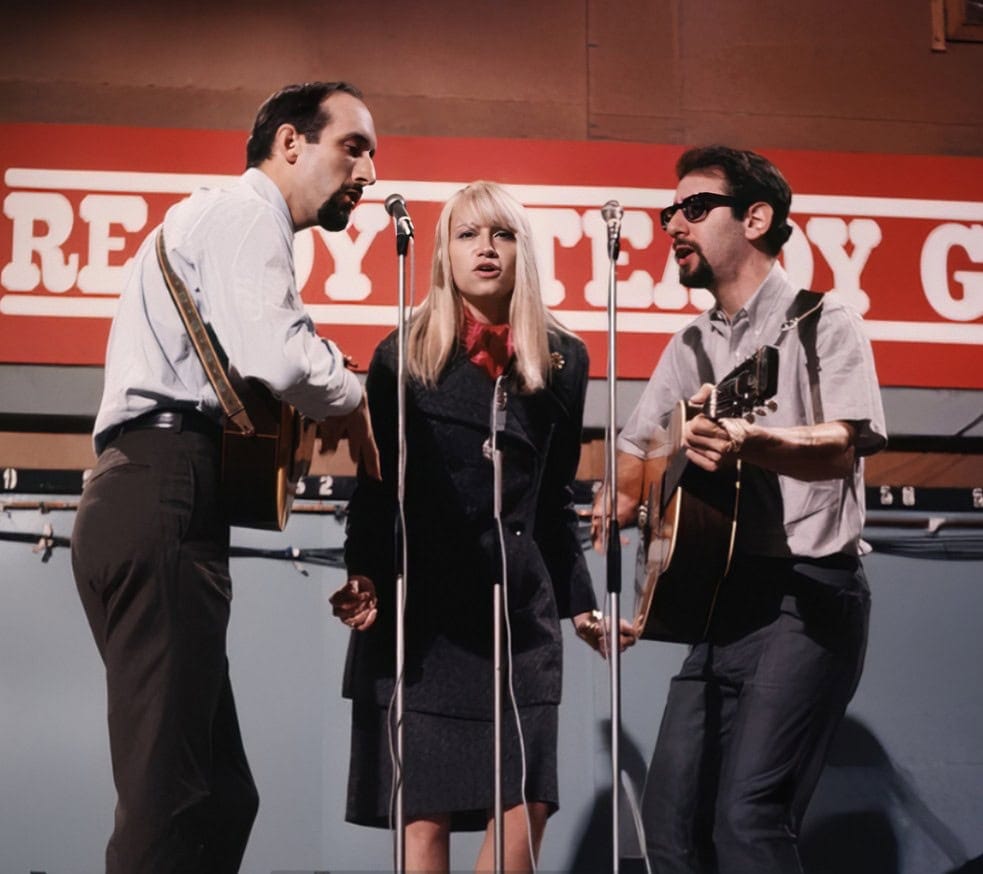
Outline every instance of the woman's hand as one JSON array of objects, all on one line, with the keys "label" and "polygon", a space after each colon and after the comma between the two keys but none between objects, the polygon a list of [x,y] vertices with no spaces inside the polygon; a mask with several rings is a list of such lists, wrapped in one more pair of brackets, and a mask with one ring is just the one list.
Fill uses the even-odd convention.
[{"label": "woman's hand", "polygon": [[346,584],[332,595],[329,600],[333,608],[333,614],[355,631],[364,631],[372,626],[377,616],[377,598],[374,584],[370,578],[358,575],[351,576]]},{"label": "woman's hand", "polygon": [[[593,649],[599,652],[602,658],[606,658],[608,649],[608,640],[610,629],[610,621],[603,618],[599,610],[585,612],[575,615],[572,619],[577,636],[583,640]],[[637,632],[631,624],[622,618],[620,622],[619,647],[622,652],[635,643],[637,639]]]}]

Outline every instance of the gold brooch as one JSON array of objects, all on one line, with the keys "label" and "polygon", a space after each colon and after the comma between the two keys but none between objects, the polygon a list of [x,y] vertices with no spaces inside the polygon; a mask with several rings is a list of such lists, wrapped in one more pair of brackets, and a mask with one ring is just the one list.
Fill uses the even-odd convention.
[{"label": "gold brooch", "polygon": [[561,353],[555,351],[550,353],[551,368],[557,371],[562,370],[565,365],[565,359]]}]

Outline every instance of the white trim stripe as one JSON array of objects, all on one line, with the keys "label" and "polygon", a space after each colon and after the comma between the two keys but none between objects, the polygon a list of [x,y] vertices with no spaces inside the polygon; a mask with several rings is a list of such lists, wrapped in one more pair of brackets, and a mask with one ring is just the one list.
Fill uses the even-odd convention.
[{"label": "white trim stripe", "polygon": [[[199,187],[228,187],[238,176],[224,175],[18,168],[7,168],[3,179],[8,188],[73,191],[187,194]],[[983,202],[928,199],[802,194],[793,196],[792,214],[856,216],[976,222],[983,222]],[[560,206],[598,208],[609,199],[617,199],[623,207],[658,210],[672,201],[673,189],[655,188],[524,184],[507,186],[519,200],[528,206]],[[441,204],[466,183],[448,181],[382,180],[365,191],[364,202],[380,202],[394,192],[401,193],[410,205],[414,202]]]},{"label": "white trim stripe", "polygon": [[[865,320],[862,325],[871,340],[886,342],[974,345],[983,345],[983,324],[943,322],[916,322]],[[50,316],[70,318],[113,318],[119,298],[102,296],[89,298],[9,293],[0,298],[0,314],[14,316]],[[349,304],[326,304],[322,305],[307,305],[305,309],[316,323],[326,325],[353,325],[395,327],[397,313],[396,306]],[[692,321],[697,314],[622,312],[617,313],[617,330],[628,333],[672,335]],[[552,310],[569,330],[587,333],[604,333],[607,329],[607,311],[577,310]]]},{"label": "white trim stripe", "polygon": [[21,316],[48,316],[68,318],[111,318],[115,316],[119,296],[86,298],[78,297],[64,297],[51,294],[41,295],[14,293],[8,293],[0,297],[0,315]]}]

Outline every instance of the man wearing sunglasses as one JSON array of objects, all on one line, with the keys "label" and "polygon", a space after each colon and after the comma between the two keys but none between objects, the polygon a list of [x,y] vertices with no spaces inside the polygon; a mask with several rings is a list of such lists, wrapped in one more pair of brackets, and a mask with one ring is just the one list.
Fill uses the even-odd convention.
[{"label": "man wearing sunglasses", "polygon": [[704,638],[693,645],[672,682],[643,797],[647,850],[654,871],[735,874],[802,871],[797,850],[798,830],[833,736],[859,680],[866,645],[869,593],[858,555],[864,516],[863,458],[886,445],[884,419],[871,350],[858,317],[834,294],[798,293],[776,258],[793,230],[787,221],[792,194],[779,169],[758,154],[715,146],[690,150],[678,160],[676,199],[660,213],[684,287],[709,289],[715,304],[672,338],[619,438],[619,519],[627,524],[641,501],[646,464],[673,451],[667,431],[672,410],[681,398],[702,405],[716,382],[766,344],[779,346],[776,409],[755,421],[695,414],[682,427],[682,449],[689,464],[715,476],[740,465],[738,520],[732,562],[720,586]]}]

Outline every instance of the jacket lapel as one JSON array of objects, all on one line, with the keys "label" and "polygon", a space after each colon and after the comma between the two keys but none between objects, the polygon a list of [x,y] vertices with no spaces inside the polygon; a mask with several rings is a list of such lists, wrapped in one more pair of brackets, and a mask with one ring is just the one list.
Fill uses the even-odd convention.
[{"label": "jacket lapel", "polygon": [[[464,354],[457,354],[448,365],[440,380],[440,391],[436,392],[415,388],[414,392],[417,405],[430,415],[467,424],[490,433],[491,428],[494,381],[480,368],[472,364]],[[510,437],[534,449],[537,444],[534,436],[537,430],[531,420],[527,402],[531,396],[518,394],[514,389],[514,383],[507,372],[503,382],[506,393],[505,420],[504,430]]]}]

